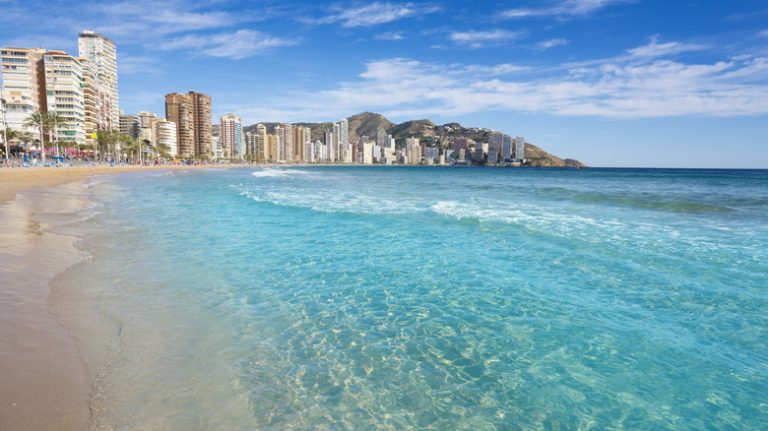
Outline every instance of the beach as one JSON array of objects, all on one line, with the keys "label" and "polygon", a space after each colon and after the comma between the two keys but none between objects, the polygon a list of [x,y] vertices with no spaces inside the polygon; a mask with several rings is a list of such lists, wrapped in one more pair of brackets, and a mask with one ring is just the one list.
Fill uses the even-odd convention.
[{"label": "beach", "polygon": [[92,176],[154,170],[192,169],[188,166],[90,166],[50,168],[0,168],[0,255],[2,262],[0,269],[0,372],[0,430],[88,430],[91,415],[88,400],[91,379],[78,350],[77,342],[51,311],[50,283],[56,275],[86,257],[73,244],[80,238],[55,231],[60,227],[76,221],[72,218],[89,204],[82,187],[83,179]]}]

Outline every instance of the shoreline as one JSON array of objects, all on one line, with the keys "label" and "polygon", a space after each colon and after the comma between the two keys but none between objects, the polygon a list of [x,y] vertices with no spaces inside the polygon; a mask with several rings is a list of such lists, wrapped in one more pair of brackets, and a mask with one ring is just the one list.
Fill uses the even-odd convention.
[{"label": "shoreline", "polygon": [[75,339],[52,312],[50,305],[51,285],[56,276],[86,257],[74,246],[79,237],[57,230],[73,222],[86,205],[80,181],[68,176],[60,176],[54,180],[48,180],[41,183],[23,184],[15,189],[15,198],[0,205],[0,222],[5,228],[0,233],[0,255],[4,264],[0,269],[0,367],[4,371],[0,376],[0,429],[27,430],[47,429],[78,430],[88,429],[91,417],[89,399],[91,385],[86,368]]},{"label": "shoreline", "polygon": [[7,203],[15,199],[17,193],[42,188],[56,187],[71,182],[81,182],[88,176],[116,174],[154,170],[180,170],[222,168],[227,169],[243,166],[237,165],[225,165],[221,166],[213,165],[179,165],[135,166],[131,165],[121,166],[95,165],[90,166],[36,167],[23,168],[19,167],[7,168],[0,168],[0,205]]}]

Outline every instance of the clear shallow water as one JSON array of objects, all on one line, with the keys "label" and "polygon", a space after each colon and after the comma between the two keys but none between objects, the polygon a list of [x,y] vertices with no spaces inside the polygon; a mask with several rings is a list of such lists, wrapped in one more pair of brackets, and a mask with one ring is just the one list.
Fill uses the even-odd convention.
[{"label": "clear shallow water", "polygon": [[120,429],[721,429],[766,429],[768,418],[768,171],[570,170],[316,167],[312,168],[221,170],[126,175],[100,179],[88,186],[102,211],[76,227],[92,259],[63,275],[60,288],[79,292],[82,323],[98,317],[98,337],[85,335],[88,325],[81,324],[83,350],[97,375],[93,406],[98,422]]}]

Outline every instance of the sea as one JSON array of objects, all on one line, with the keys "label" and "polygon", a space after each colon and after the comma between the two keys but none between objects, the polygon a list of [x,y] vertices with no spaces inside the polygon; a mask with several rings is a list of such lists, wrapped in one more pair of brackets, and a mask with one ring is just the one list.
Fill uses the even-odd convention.
[{"label": "sea", "polygon": [[95,429],[151,430],[768,430],[768,170],[589,169],[437,167],[283,167],[153,171],[92,177],[81,186],[90,203],[79,210],[77,221],[56,229],[79,238],[80,262],[54,278],[50,308],[76,339],[93,383],[90,400]]}]

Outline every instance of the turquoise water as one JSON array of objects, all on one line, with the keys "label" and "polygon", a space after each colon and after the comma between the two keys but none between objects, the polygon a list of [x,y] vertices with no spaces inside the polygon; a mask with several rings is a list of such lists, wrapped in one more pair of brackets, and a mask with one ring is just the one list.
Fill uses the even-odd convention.
[{"label": "turquoise water", "polygon": [[[767,429],[768,423],[768,171],[624,170],[596,169],[580,170],[370,167],[294,167],[147,173],[100,178],[87,185],[98,210],[79,226],[83,249],[93,257],[64,276],[61,282],[92,300],[82,319],[98,317],[103,350],[87,359],[97,376],[93,400],[96,419],[119,429],[441,429]],[[96,351],[82,335],[85,355]]]}]

